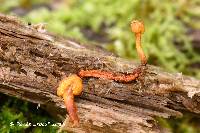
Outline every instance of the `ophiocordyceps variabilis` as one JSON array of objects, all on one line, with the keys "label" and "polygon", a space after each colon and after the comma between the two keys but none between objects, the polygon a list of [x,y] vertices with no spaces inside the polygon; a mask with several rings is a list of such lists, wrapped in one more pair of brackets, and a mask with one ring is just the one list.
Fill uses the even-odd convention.
[{"label": "ophiocordyceps variabilis", "polygon": [[114,73],[109,71],[97,70],[80,70],[77,75],[74,74],[69,76],[69,77],[64,78],[60,83],[58,88],[57,89],[57,95],[63,98],[65,103],[66,108],[69,115],[70,120],[73,124],[74,125],[78,125],[79,123],[79,118],[77,112],[77,108],[74,102],[74,95],[80,95],[82,91],[83,87],[81,78],[87,77],[104,78],[102,79],[114,80],[114,81],[126,83],[129,82],[136,80],[142,72],[143,71],[141,67],[141,66],[145,66],[147,63],[147,59],[143,51],[141,44],[141,35],[145,32],[144,25],[142,22],[135,20],[134,19],[131,23],[131,29],[134,34],[135,32],[136,47],[137,53],[139,57],[142,65],[132,71],[134,72],[128,74],[120,73]]},{"label": "ophiocordyceps variabilis", "polygon": [[77,112],[77,108],[74,101],[74,95],[80,95],[82,91],[83,87],[82,83],[82,79],[78,76],[74,74],[72,75],[70,75],[61,80],[57,89],[57,95],[63,98],[64,100],[65,105],[68,113],[69,115],[70,121],[72,122],[73,126],[77,126],[79,123],[79,118]]}]

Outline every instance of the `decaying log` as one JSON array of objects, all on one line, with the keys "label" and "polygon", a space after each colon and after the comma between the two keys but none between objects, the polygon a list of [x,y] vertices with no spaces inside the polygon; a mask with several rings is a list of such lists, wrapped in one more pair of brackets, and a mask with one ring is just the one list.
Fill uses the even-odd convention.
[{"label": "decaying log", "polygon": [[[128,60],[119,58],[108,52],[96,47],[84,44],[80,44],[73,40],[54,36],[46,33],[42,33],[16,19],[15,17],[7,16],[0,14],[0,92],[9,95],[35,103],[41,104],[51,115],[59,120],[65,120],[66,112],[63,100],[56,95],[56,89],[60,80],[64,77],[70,74],[75,74],[82,69],[86,70],[97,69],[119,73],[129,73],[140,64]],[[154,118],[159,117],[167,118],[171,116],[180,117],[183,111],[200,114],[200,81],[191,77],[185,76],[180,73],[169,73],[154,66],[148,65],[143,75],[138,79],[130,83],[121,83],[110,80],[94,78],[84,78],[84,91],[80,97],[76,97],[76,101],[80,118],[80,127],[74,128],[66,125],[66,130],[77,132],[134,132],[157,132],[161,131]]]}]

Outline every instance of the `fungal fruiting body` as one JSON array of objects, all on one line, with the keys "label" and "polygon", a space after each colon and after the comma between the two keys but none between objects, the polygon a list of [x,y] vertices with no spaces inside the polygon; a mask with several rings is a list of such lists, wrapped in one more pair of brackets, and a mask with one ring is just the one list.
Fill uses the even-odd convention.
[{"label": "fungal fruiting body", "polygon": [[143,23],[135,20],[131,22],[131,26],[132,32],[136,33],[135,34],[136,42],[136,46],[137,52],[140,58],[141,62],[141,66],[133,70],[133,72],[129,74],[119,73],[115,73],[106,71],[98,70],[80,70],[78,74],[80,76],[74,75],[70,75],[70,76],[63,79],[60,83],[58,88],[57,89],[57,95],[63,98],[67,109],[68,115],[69,113],[70,120],[73,124],[74,125],[78,125],[79,121],[79,119],[77,113],[77,108],[74,102],[74,95],[80,95],[82,91],[83,87],[81,78],[87,77],[91,77],[102,78],[116,81],[121,82],[129,82],[133,81],[137,78],[139,77],[139,76],[142,72],[144,67],[142,66],[146,66],[147,62],[146,56],[145,55],[141,46],[141,35],[144,31],[144,27]]},{"label": "fungal fruiting body", "polygon": [[136,48],[139,58],[140,56],[141,63],[142,65],[146,65],[147,64],[147,60],[142,48],[141,43],[141,36],[144,32],[145,31],[144,24],[142,22],[135,20],[134,19],[131,23],[131,29],[133,33],[135,33],[136,44]]},{"label": "fungal fruiting body", "polygon": [[77,74],[81,77],[92,77],[108,79],[113,80],[120,82],[130,82],[134,80],[139,76],[142,71],[142,68],[139,68],[142,66],[145,66],[147,64],[147,60],[142,48],[141,43],[141,34],[143,34],[145,30],[144,27],[143,23],[139,21],[135,20],[134,19],[131,23],[131,29],[134,34],[135,32],[136,46],[137,52],[139,57],[141,61],[141,66],[135,69],[134,69],[132,73],[128,74],[116,74],[112,72],[110,72],[99,70],[82,70]]},{"label": "fungal fruiting body", "polygon": [[77,126],[79,122],[79,118],[77,112],[77,108],[74,101],[74,95],[80,95],[82,91],[83,87],[82,83],[82,79],[76,75],[71,75],[67,77],[66,77],[62,80],[61,81],[57,89],[57,95],[63,98],[64,100],[65,105],[68,113],[69,115],[70,121],[72,122],[73,126]]}]

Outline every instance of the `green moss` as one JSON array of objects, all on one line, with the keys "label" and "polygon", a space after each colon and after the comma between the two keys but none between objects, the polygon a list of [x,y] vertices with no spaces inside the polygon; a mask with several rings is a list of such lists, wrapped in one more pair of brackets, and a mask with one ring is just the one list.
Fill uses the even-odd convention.
[{"label": "green moss", "polygon": [[[51,126],[54,124],[58,125],[58,123],[47,115],[46,112],[39,108],[37,108],[37,106],[28,102],[25,102],[21,100],[14,98],[5,96],[5,95],[0,94],[1,104],[2,106],[0,110],[0,132],[3,133],[8,133],[25,132],[29,132],[36,133],[40,132],[47,133],[52,132],[52,133],[57,131],[58,127],[59,126]],[[33,126],[36,125],[38,126]]]},{"label": "green moss", "polygon": [[200,131],[199,124],[200,120],[194,116],[190,115],[186,115],[186,114],[182,117],[184,118],[170,119],[168,120],[160,118],[155,118],[158,120],[159,124],[160,124],[164,127],[169,129],[171,132],[178,133],[199,133]]}]

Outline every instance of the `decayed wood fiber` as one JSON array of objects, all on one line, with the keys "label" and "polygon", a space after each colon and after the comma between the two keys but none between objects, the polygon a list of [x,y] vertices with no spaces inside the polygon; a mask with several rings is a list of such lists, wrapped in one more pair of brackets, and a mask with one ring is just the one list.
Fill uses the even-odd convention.
[{"label": "decayed wood fiber", "polygon": [[[0,14],[0,92],[10,95],[18,97],[25,100],[40,104],[53,116],[59,120],[64,120],[66,112],[62,99],[56,96],[56,89],[60,80],[64,77],[70,74],[75,74],[82,69],[86,70],[97,69],[119,73],[129,73],[140,64],[132,61],[119,58],[110,53],[103,50],[103,49],[88,45],[79,43],[73,40],[55,36],[45,33],[41,33],[31,27],[13,17]],[[180,73],[168,73],[155,66],[147,65],[145,72],[140,78],[135,81],[128,83],[121,83],[110,80],[94,78],[84,78],[84,90],[81,96],[76,98],[76,102],[78,106],[79,114],[81,121],[80,128],[73,128],[66,124],[66,130],[77,132],[157,132],[162,131],[157,124],[153,117],[162,117],[167,118],[171,116],[181,116],[183,111],[200,114],[200,81],[191,77],[184,76]]]}]

